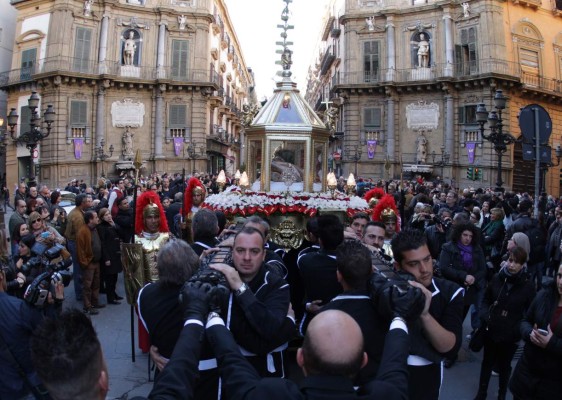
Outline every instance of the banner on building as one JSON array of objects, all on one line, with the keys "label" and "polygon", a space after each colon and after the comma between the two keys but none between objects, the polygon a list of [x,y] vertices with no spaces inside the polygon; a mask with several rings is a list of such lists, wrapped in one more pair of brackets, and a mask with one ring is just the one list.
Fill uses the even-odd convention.
[{"label": "banner on building", "polygon": [[368,157],[369,159],[373,159],[375,155],[376,152],[377,140],[368,140],[367,143],[367,149]]},{"label": "banner on building", "polygon": [[175,156],[179,156],[182,153],[183,149],[183,137],[175,137],[174,140],[174,146]]},{"label": "banner on building", "polygon": [[467,152],[469,163],[469,164],[473,164],[474,162],[475,154],[476,142],[467,142],[466,145]]},{"label": "banner on building", "polygon": [[75,159],[79,160],[81,159],[84,143],[84,139],[80,138],[76,138],[72,141],[74,141],[74,149]]}]

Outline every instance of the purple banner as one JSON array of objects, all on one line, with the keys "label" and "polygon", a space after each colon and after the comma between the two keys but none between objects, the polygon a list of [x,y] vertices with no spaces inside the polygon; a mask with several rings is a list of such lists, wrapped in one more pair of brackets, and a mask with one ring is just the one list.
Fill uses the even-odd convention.
[{"label": "purple banner", "polygon": [[74,149],[75,159],[79,160],[81,159],[84,143],[84,139],[80,138],[76,138],[72,141],[74,141]]},{"label": "purple banner", "polygon": [[472,164],[474,163],[475,152],[476,144],[475,142],[467,142],[466,145],[467,152],[469,163]]},{"label": "purple banner", "polygon": [[368,140],[367,143],[367,149],[368,157],[369,159],[373,159],[375,155],[377,143],[377,140]]},{"label": "purple banner", "polygon": [[183,150],[183,138],[179,138],[178,137],[174,138],[174,144],[175,156],[179,156]]}]

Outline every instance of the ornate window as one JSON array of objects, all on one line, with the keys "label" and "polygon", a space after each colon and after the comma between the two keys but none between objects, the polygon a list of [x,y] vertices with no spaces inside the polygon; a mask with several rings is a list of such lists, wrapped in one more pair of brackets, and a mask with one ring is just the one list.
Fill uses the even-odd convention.
[{"label": "ornate window", "polygon": [[186,40],[172,40],[172,78],[182,80],[188,80],[189,50],[189,42]]},{"label": "ornate window", "polygon": [[478,57],[478,52],[477,27],[470,27],[459,30],[460,44],[455,44],[455,67],[457,76],[466,76],[480,73],[479,72]]},{"label": "ornate window", "polygon": [[189,137],[189,130],[187,126],[187,105],[183,104],[170,104],[168,108],[168,124],[166,132],[166,141],[168,142],[175,138],[182,138],[186,141]]},{"label": "ornate window", "polygon": [[75,33],[74,56],[72,63],[73,72],[92,73],[94,72],[91,69],[91,63],[90,56],[91,46],[92,30],[88,28],[81,27],[77,27]]},{"label": "ornate window", "polygon": [[363,64],[364,82],[376,82],[379,80],[380,66],[380,41],[364,41],[363,44]]},{"label": "ornate window", "polygon": [[86,139],[87,143],[89,140],[89,136],[88,111],[88,102],[85,100],[70,100],[70,104],[69,123],[67,131],[67,143],[74,139]]},{"label": "ornate window", "polygon": [[544,40],[538,29],[525,18],[518,22],[513,31],[513,41],[515,45],[516,58],[521,69],[521,77],[523,82],[528,85],[535,86],[539,85],[539,78],[542,73],[542,50],[544,46]]}]

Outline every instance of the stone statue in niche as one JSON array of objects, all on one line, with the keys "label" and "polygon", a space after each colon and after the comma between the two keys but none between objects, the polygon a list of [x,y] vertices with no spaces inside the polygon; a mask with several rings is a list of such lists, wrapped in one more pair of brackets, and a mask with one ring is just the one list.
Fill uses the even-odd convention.
[{"label": "stone statue in niche", "polygon": [[125,159],[129,159],[133,157],[134,156],[133,147],[133,140],[134,136],[133,132],[130,131],[130,127],[127,126],[125,131],[122,136],[123,148],[122,154]]},{"label": "stone statue in niche", "polygon": [[463,11],[463,17],[465,18],[469,18],[470,16],[470,6],[468,2],[463,2],[461,4]]},{"label": "stone statue in niche", "polygon": [[425,38],[425,34],[421,33],[419,37],[419,42],[417,42],[417,46],[418,52],[417,50],[418,62],[418,68],[429,68],[429,59],[430,49],[429,42]]},{"label": "stone statue in niche", "polygon": [[86,0],[85,2],[84,0],[83,12],[84,16],[88,17],[89,16],[91,15],[91,7],[93,3],[93,0]]},{"label": "stone statue in niche", "polygon": [[180,15],[179,17],[178,15],[178,19],[179,29],[181,30],[185,30],[187,22],[187,19],[185,15]]},{"label": "stone statue in niche", "polygon": [[137,47],[136,41],[134,37],[135,33],[131,30],[128,34],[128,38],[125,41],[123,49],[123,59],[124,65],[134,65],[134,60],[135,54]]},{"label": "stone statue in niche", "polygon": [[416,160],[417,164],[426,164],[427,154],[427,145],[428,141],[422,133],[421,132],[417,139],[417,149]]}]

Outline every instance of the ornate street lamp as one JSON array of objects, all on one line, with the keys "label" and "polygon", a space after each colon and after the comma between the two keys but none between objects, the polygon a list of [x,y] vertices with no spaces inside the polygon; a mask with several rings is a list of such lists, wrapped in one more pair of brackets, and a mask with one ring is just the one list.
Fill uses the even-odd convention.
[{"label": "ornate street lamp", "polygon": [[[487,111],[484,103],[478,104],[476,111],[476,119],[480,126],[480,132],[483,138],[491,142],[498,157],[497,174],[497,179],[496,183],[497,189],[502,190],[502,156],[507,150],[507,145],[514,143],[516,140],[511,134],[503,132],[503,126],[502,112],[506,107],[507,98],[503,96],[502,90],[497,90],[493,100],[495,111]],[[485,126],[486,122],[489,124],[490,133],[486,135],[485,132]]]},{"label": "ornate street lamp", "polygon": [[441,155],[440,153],[441,160],[436,163],[435,160],[436,156],[440,155],[438,154],[433,150],[431,153],[432,159],[432,164],[436,166],[440,166],[441,168],[441,179],[443,179],[444,167],[444,166],[448,164],[450,158],[450,154],[446,151],[444,146],[441,146]]},{"label": "ornate street lamp", "polygon": [[5,154],[6,150],[7,143],[6,141],[7,137],[6,132],[4,128],[4,118],[0,118],[0,155],[1,155]]},{"label": "ornate street lamp", "polygon": [[101,161],[102,165],[102,169],[101,176],[105,178],[104,168],[104,164],[105,160],[113,155],[114,150],[114,146],[110,144],[109,150],[109,154],[105,154],[105,141],[103,138],[100,142],[100,146],[94,148],[94,155],[96,162],[97,160]]},{"label": "ornate street lamp", "polygon": [[[20,136],[16,136],[15,128],[17,124],[19,116],[15,108],[12,108],[8,116],[8,125],[10,129],[10,135],[15,142],[19,144],[23,144],[29,149],[32,156],[34,151],[39,143],[45,138],[49,136],[51,130],[51,126],[55,120],[55,112],[52,105],[48,105],[46,110],[43,113],[43,119],[37,111],[40,99],[36,92],[32,92],[32,93],[28,100],[28,106],[31,112],[30,125],[30,130],[27,132],[20,132]],[[43,121],[47,126],[45,132],[40,128]]]}]

